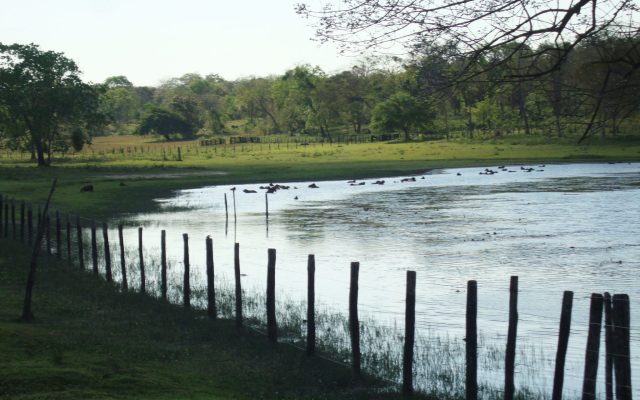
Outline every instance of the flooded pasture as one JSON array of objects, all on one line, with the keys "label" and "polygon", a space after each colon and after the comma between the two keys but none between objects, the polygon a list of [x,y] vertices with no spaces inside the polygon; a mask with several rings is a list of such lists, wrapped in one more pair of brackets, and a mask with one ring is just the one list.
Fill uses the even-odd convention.
[{"label": "flooded pasture", "polygon": [[[355,186],[344,181],[316,182],[318,189],[309,188],[310,182],[287,183],[291,188],[268,195],[269,219],[265,217],[265,196],[258,184],[235,186],[235,219],[233,193],[228,185],[180,191],[173,198],[159,199],[163,212],[130,216],[124,238],[130,249],[135,249],[138,233],[132,226],[143,226],[146,257],[159,259],[160,229],[166,229],[171,284],[178,287],[182,278],[182,233],[189,233],[192,285],[202,287],[205,282],[205,236],[213,237],[215,271],[220,282],[233,282],[233,243],[240,243],[243,290],[263,294],[266,286],[267,248],[277,248],[276,279],[277,303],[303,304],[306,294],[307,254],[316,255],[316,300],[322,309],[347,314],[350,261],[360,261],[360,283],[359,306],[365,323],[379,327],[372,336],[401,335],[404,323],[405,270],[417,270],[417,330],[422,339],[417,341],[416,352],[436,356],[445,354],[458,364],[441,373],[456,381],[464,378],[464,331],[467,280],[478,281],[479,381],[501,389],[508,318],[509,277],[519,275],[519,317],[516,365],[516,389],[527,387],[535,394],[550,397],[563,290],[571,290],[575,293],[565,381],[565,396],[579,397],[582,383],[590,293],[625,293],[630,296],[632,373],[636,398],[640,393],[640,322],[637,318],[640,300],[640,163],[604,164],[532,165],[530,172],[516,165],[488,175],[484,168],[436,170],[415,177],[415,181],[401,182],[402,176],[355,182]],[[597,391],[604,393],[604,360],[601,356]],[[418,372],[416,385],[433,389],[424,379],[432,374]],[[152,286],[158,287],[158,270],[146,272]],[[401,350],[401,336],[385,339]],[[228,200],[228,222],[225,216],[224,194]],[[423,361],[432,367],[445,361]],[[136,260],[132,254],[131,269],[135,270]],[[376,180],[385,180],[384,185],[373,185]],[[244,193],[245,188],[258,193]]]}]

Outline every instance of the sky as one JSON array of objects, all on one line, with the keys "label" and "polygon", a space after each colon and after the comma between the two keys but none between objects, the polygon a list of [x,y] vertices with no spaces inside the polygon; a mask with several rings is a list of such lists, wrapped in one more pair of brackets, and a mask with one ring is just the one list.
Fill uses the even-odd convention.
[{"label": "sky", "polygon": [[0,0],[0,41],[6,44],[19,43],[36,43],[43,49],[62,52],[77,63],[85,81],[97,83],[110,76],[123,75],[137,86],[156,86],[165,80],[188,73],[217,74],[229,80],[252,76],[280,74],[297,65],[306,63],[319,66],[326,72],[331,73],[347,69],[362,59],[359,55],[341,56],[334,46],[312,41],[314,30],[310,23],[294,11],[295,0]]}]

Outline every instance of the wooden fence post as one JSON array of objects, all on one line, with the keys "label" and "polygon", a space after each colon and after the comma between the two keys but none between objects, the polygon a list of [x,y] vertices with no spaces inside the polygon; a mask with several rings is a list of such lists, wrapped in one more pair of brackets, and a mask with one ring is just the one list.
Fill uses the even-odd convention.
[{"label": "wooden fence post", "polygon": [[206,257],[207,279],[207,310],[208,316],[212,319],[216,319],[217,315],[215,299],[214,267],[213,250],[213,243],[211,237],[207,235],[206,240]]},{"label": "wooden fence post", "polygon": [[276,255],[276,250],[271,248],[268,251],[267,282],[266,301],[267,323],[268,338],[270,342],[277,343],[277,327],[275,301],[275,277]]},{"label": "wooden fence post", "polygon": [[591,301],[589,317],[589,324],[586,350],[585,361],[582,400],[595,400],[595,395],[600,339],[602,324],[603,302],[603,298],[602,294],[596,293],[591,294]]},{"label": "wooden fence post", "polygon": [[613,400],[613,356],[612,352],[613,344],[613,335],[612,312],[612,301],[610,293],[606,292],[604,294],[604,306],[605,328],[605,392],[606,400]]},{"label": "wooden fence post", "polygon": [[119,244],[120,252],[121,276],[122,274],[121,281],[123,290],[126,291],[128,290],[128,283],[126,267],[125,254],[124,247],[123,232],[123,228],[122,224],[119,224],[118,227]]},{"label": "wooden fence post", "polygon": [[45,230],[46,244],[47,255],[51,255],[52,248],[51,241],[51,236],[50,217],[48,213],[43,215],[43,226]]},{"label": "wooden fence post", "polygon": [[4,236],[5,238],[9,238],[9,206],[8,199],[7,201],[4,205],[4,212],[5,216],[4,221]]},{"label": "wooden fence post", "polygon": [[415,312],[416,290],[416,271],[407,271],[406,278],[406,292],[405,315],[405,333],[404,346],[403,369],[403,382],[402,391],[404,396],[412,396],[414,391],[413,386],[413,363],[415,332]]},{"label": "wooden fence post", "polygon": [[240,268],[239,247],[239,243],[235,243],[234,250],[234,264],[235,286],[235,301],[236,326],[242,326],[243,322],[242,307],[242,296],[241,281]]},{"label": "wooden fence post", "polygon": [[56,254],[58,259],[61,259],[62,255],[61,224],[59,211],[57,209],[56,211],[56,250],[57,254]]},{"label": "wooden fence post", "polygon": [[165,301],[167,301],[167,271],[166,250],[166,231],[161,229],[161,298]]},{"label": "wooden fence post", "polygon": [[265,192],[265,211],[266,221],[268,225],[269,213],[268,194],[268,193]]},{"label": "wooden fence post", "polygon": [[469,280],[467,286],[466,326],[466,400],[476,400],[478,388],[477,383],[477,282],[474,280]]},{"label": "wooden fence post", "polygon": [[104,250],[105,268],[105,273],[107,282],[111,283],[113,280],[112,274],[111,259],[110,249],[108,235],[108,228],[106,223],[103,223],[102,229],[103,233]]},{"label": "wooden fence post", "polygon": [[27,231],[28,241],[29,245],[32,242],[33,238],[33,212],[31,204],[30,204],[28,208],[27,215]]},{"label": "wooden fence post", "polygon": [[616,398],[619,400],[632,400],[632,394],[631,369],[630,344],[630,309],[629,296],[625,294],[614,294],[612,300],[612,310],[614,337],[614,367],[616,382]]},{"label": "wooden fence post", "polygon": [[552,396],[552,400],[561,400],[564,380],[564,369],[570,331],[572,309],[573,293],[572,291],[565,291],[563,294],[562,307],[560,319],[560,323],[558,340],[558,344],[556,356]]},{"label": "wooden fence post", "polygon": [[140,287],[141,293],[146,293],[145,272],[144,260],[143,251],[143,228],[139,226],[138,231],[139,256],[140,276]]},{"label": "wooden fence post", "polygon": [[[235,190],[232,191],[233,202],[234,220],[234,226],[237,225],[237,221],[236,206],[235,194]],[[235,150],[235,147],[234,148]]]},{"label": "wooden fence post", "polygon": [[97,239],[96,236],[96,225],[95,220],[92,220],[91,231],[91,237],[92,257],[93,274],[97,275],[99,274],[98,263]]},{"label": "wooden fence post", "polygon": [[79,217],[76,217],[76,222],[77,242],[78,252],[79,264],[80,270],[85,271],[84,256],[83,240],[82,233],[82,229]]},{"label": "wooden fence post", "polygon": [[361,375],[361,364],[360,341],[360,328],[358,316],[358,294],[359,262],[352,262],[351,266],[349,300],[349,323],[352,352],[352,370],[355,378],[359,379]]},{"label": "wooden fence post", "polygon": [[308,261],[307,270],[308,274],[307,297],[307,340],[306,353],[310,356],[315,354],[316,340],[315,310],[315,258],[313,254],[308,254]]},{"label": "wooden fence post", "polygon": [[70,218],[69,214],[66,214],[66,241],[67,259],[70,264],[71,262],[71,225]]},{"label": "wooden fence post", "polygon": [[224,193],[224,197],[225,213],[225,218],[227,222],[228,220],[228,208],[227,195],[228,194]]},{"label": "wooden fence post", "polygon": [[510,281],[509,317],[509,321],[505,359],[505,375],[504,398],[506,400],[513,400],[515,389],[514,381],[515,367],[516,345],[518,317],[517,304],[518,296],[518,276],[511,276]]},{"label": "wooden fence post", "polygon": [[25,241],[25,203],[23,200],[20,205],[20,241],[23,242]]},{"label": "wooden fence post", "polygon": [[184,248],[184,269],[183,292],[183,305],[185,309],[190,309],[190,281],[189,277],[190,273],[189,247],[188,244],[188,234],[184,232],[183,236]]},{"label": "wooden fence post", "polygon": [[13,240],[17,240],[17,232],[16,217],[15,204],[15,200],[12,199],[11,204],[11,216],[12,236]]}]

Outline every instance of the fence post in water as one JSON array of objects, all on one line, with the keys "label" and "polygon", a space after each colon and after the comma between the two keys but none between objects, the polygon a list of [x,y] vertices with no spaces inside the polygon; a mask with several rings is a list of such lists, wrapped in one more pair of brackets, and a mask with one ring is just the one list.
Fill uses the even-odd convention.
[{"label": "fence post in water", "polygon": [[515,389],[514,381],[515,367],[516,343],[518,318],[517,304],[518,294],[518,276],[511,276],[510,281],[509,317],[509,321],[505,359],[505,375],[504,400],[513,400]]},{"label": "fence post in water", "polygon": [[206,251],[207,285],[207,310],[208,316],[212,319],[216,319],[217,316],[215,298],[214,273],[213,246],[211,237],[207,235],[206,240]]},{"label": "fence post in water", "polygon": [[234,264],[235,286],[235,302],[236,326],[242,326],[242,322],[243,318],[242,313],[242,295],[240,269],[239,247],[239,243],[235,243],[234,248]]},{"label": "fence post in water", "polygon": [[604,307],[605,329],[605,386],[606,400],[613,400],[613,357],[612,353],[613,343],[612,307],[611,294],[605,291],[604,296]]},{"label": "fence post in water", "polygon": [[307,342],[306,353],[310,356],[315,354],[316,337],[315,314],[315,258],[313,254],[308,254],[308,263],[307,268],[308,272],[307,303]]},{"label": "fence post in water", "polygon": [[630,309],[629,296],[625,294],[615,294],[612,299],[612,310],[614,338],[614,347],[613,351],[614,355],[614,366],[616,382],[616,398],[619,400],[632,400],[632,394],[631,369],[630,344]]},{"label": "fence post in water", "polygon": [[78,252],[79,264],[80,270],[84,271],[85,267],[84,260],[84,253],[83,244],[82,229],[79,217],[76,217],[76,222],[77,242]]},{"label": "fence post in water", "polygon": [[227,195],[228,194],[224,193],[224,197],[225,213],[225,218],[227,222],[228,220],[228,208]]},{"label": "fence post in water", "polygon": [[351,340],[352,354],[352,370],[355,378],[359,379],[361,375],[361,365],[360,342],[360,331],[358,315],[358,289],[359,267],[359,262],[352,262],[351,266],[349,300],[349,327]]},{"label": "fence post in water", "polygon": [[189,277],[190,273],[189,248],[188,243],[188,234],[184,232],[183,236],[184,248],[184,268],[183,291],[183,305],[185,309],[190,309],[190,281]]},{"label": "fence post in water", "polygon": [[563,294],[562,306],[558,339],[558,344],[556,356],[552,396],[552,400],[561,400],[564,380],[564,369],[570,331],[572,309],[573,293],[572,291],[565,291]]},{"label": "fence post in water", "polygon": [[602,325],[603,303],[603,298],[602,294],[596,293],[591,294],[591,301],[589,317],[589,324],[585,360],[582,400],[595,400],[595,396],[597,372],[599,353],[600,338]]},{"label": "fence post in water", "polygon": [[93,271],[95,275],[99,275],[98,262],[97,240],[96,235],[96,225],[95,220],[92,220],[91,231],[91,235],[92,257],[92,261]]},{"label": "fence post in water", "polygon": [[32,207],[33,206],[29,205],[27,213],[28,213],[27,218],[27,229],[28,243],[31,243],[33,238],[33,214]]},{"label": "fence post in water", "polygon": [[102,229],[103,233],[104,250],[105,266],[105,273],[107,282],[111,283],[113,280],[112,276],[111,259],[109,243],[108,234],[108,228],[106,223],[103,223]]},{"label": "fence post in water", "polygon": [[165,301],[167,301],[167,272],[166,251],[166,231],[161,229],[161,298]]},{"label": "fence post in water", "polygon": [[118,229],[119,242],[120,252],[121,276],[122,287],[124,291],[128,291],[128,284],[126,268],[125,255],[124,247],[123,232],[123,228],[122,224],[118,224]]},{"label": "fence post in water", "polygon": [[414,351],[415,329],[415,312],[416,290],[416,271],[407,271],[406,292],[405,319],[405,332],[404,347],[403,370],[403,382],[402,391],[405,396],[409,396],[413,395],[413,359]]},{"label": "fence post in water", "polygon": [[268,225],[269,213],[268,195],[269,194],[265,193],[265,214],[267,223]]},{"label": "fence post in water", "polygon": [[466,400],[476,400],[478,387],[477,384],[477,282],[474,280],[469,280],[467,287],[466,324]]},{"label": "fence post in water", "polygon": [[25,203],[26,202],[22,201],[20,207],[20,238],[21,242],[25,242]]},{"label": "fence post in water", "polygon": [[234,226],[237,225],[237,221],[236,206],[235,194],[235,190],[233,190],[232,193],[233,198],[233,202],[234,220]]},{"label": "fence post in water", "polygon": [[275,277],[276,255],[276,250],[271,248],[268,251],[267,282],[266,301],[267,323],[268,338],[270,342],[277,343],[277,328],[275,302]]},{"label": "fence post in water", "polygon": [[145,274],[144,260],[143,253],[143,242],[142,238],[143,234],[143,228],[139,226],[138,231],[139,256],[140,272],[140,287],[141,293],[146,293]]},{"label": "fence post in water", "polygon": [[56,248],[57,254],[56,254],[58,259],[61,259],[62,255],[61,226],[60,215],[58,210],[56,210]]}]

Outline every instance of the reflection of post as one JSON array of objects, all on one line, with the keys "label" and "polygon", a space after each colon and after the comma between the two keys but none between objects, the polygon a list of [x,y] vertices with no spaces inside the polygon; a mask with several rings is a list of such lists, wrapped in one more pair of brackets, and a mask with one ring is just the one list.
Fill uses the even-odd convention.
[{"label": "reflection of post", "polygon": [[227,236],[228,232],[228,207],[227,196],[225,192],[224,194],[225,213],[225,236]]},{"label": "reflection of post", "polygon": [[235,187],[232,193],[233,193],[233,200],[234,218],[234,226],[237,222],[236,206],[235,193]]}]

